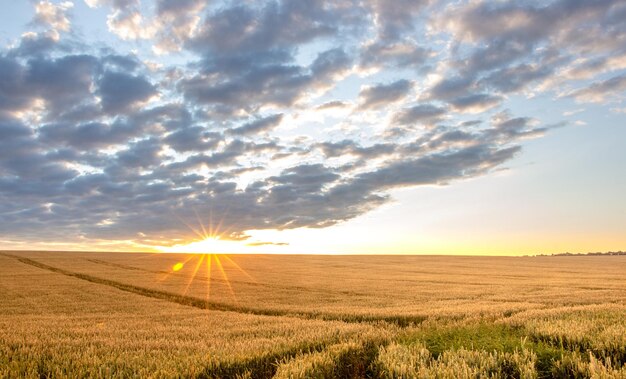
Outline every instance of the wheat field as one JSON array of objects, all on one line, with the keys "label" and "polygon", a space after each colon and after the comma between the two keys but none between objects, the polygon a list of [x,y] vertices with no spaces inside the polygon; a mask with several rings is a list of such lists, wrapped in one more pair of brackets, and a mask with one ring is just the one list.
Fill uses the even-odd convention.
[{"label": "wheat field", "polygon": [[0,377],[15,378],[136,377],[261,378],[626,378],[626,256],[536,257],[347,256],[209,255],[0,251]]}]

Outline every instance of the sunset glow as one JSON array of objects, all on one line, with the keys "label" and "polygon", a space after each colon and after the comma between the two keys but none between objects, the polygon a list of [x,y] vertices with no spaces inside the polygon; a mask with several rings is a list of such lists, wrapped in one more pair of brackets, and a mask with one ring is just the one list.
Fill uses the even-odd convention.
[{"label": "sunset glow", "polygon": [[225,254],[248,253],[252,252],[248,249],[246,252],[246,246],[240,242],[236,241],[221,240],[219,237],[210,237],[205,239],[185,244],[179,244],[169,247],[161,247],[158,249],[164,252],[185,253],[212,254]]},{"label": "sunset glow", "polygon": [[0,16],[0,244],[6,249],[172,252],[218,254],[432,254],[507,255],[626,250],[626,148],[626,54],[623,1],[348,1],[342,2],[280,0],[267,2],[142,0],[3,1]]},{"label": "sunset glow", "polygon": [[306,379],[311,378],[626,378],[626,0],[0,0],[0,378],[103,378],[114,377]]}]

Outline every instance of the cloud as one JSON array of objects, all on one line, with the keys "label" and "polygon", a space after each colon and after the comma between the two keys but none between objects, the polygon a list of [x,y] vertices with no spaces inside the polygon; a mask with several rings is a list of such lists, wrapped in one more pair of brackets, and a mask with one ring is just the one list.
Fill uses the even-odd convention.
[{"label": "cloud", "polygon": [[109,16],[107,24],[109,29],[119,37],[125,40],[148,39],[152,38],[156,32],[154,26],[146,24],[139,9],[133,10],[126,10],[118,9]]},{"label": "cloud", "polygon": [[191,37],[185,40],[184,47],[202,57],[199,75],[187,75],[179,84],[179,88],[185,95],[186,100],[208,107],[213,111],[228,115],[242,112],[254,113],[260,106],[289,107],[308,97],[327,89],[351,69],[353,58],[339,46],[318,52],[309,62],[294,62],[298,46],[319,39],[332,37],[338,33],[356,28],[361,21],[355,17],[360,11],[360,7],[350,1],[337,3],[330,3],[319,1],[282,1],[256,6],[238,4],[207,11],[206,16]]},{"label": "cloud", "polygon": [[[524,44],[533,43],[545,38],[566,38],[576,29],[585,27],[588,21],[594,22],[597,18],[608,16],[607,12],[619,2],[612,0],[603,0],[595,2],[573,2],[565,0],[558,0],[537,6],[533,2],[515,1],[494,3],[488,2],[473,2],[455,7],[448,13],[439,17],[438,22],[448,26],[457,35],[459,40],[468,40],[474,42],[486,39],[495,39],[520,42]],[[454,14],[456,22],[449,19]]]},{"label": "cloud", "polygon": [[0,85],[0,109],[7,111],[20,112],[37,107],[42,108],[42,113],[51,118],[55,117],[72,107],[83,102],[92,96],[91,91],[93,79],[98,63],[95,58],[85,55],[68,55],[55,59],[47,59],[40,57],[30,59],[24,65],[18,58],[0,57],[0,65],[3,69],[3,79]]},{"label": "cloud", "polygon": [[[206,62],[206,70],[209,75],[196,75],[181,81],[179,87],[184,94],[187,101],[210,106],[223,106],[235,113],[239,111],[255,112],[262,105],[278,107],[285,107],[292,106],[309,93],[327,87],[334,77],[348,69],[349,63],[344,54],[339,50],[334,49],[319,54],[309,67],[285,64],[280,61],[292,58],[273,52],[266,56],[261,53],[261,59],[257,60],[254,56],[235,57],[235,61],[240,70],[233,71],[233,62],[217,60]],[[269,58],[266,63],[263,58]]]},{"label": "cloud", "polygon": [[311,72],[314,77],[332,77],[335,75],[339,75],[348,70],[352,62],[352,58],[341,48],[334,48],[320,53],[313,62],[311,66]]},{"label": "cloud", "polygon": [[497,105],[501,102],[502,98],[499,94],[487,92],[487,88],[484,88],[488,83],[487,79],[480,81],[476,81],[476,73],[465,71],[458,71],[453,74],[436,81],[428,88],[422,92],[421,99],[429,101],[437,100],[447,102],[454,111],[462,113],[477,113],[484,112]]},{"label": "cloud", "polygon": [[25,70],[22,65],[15,60],[3,57],[0,57],[0,111],[7,112],[20,110],[28,107],[33,100],[29,95],[29,91],[23,88],[24,78],[26,74]]},{"label": "cloud", "polygon": [[407,96],[413,87],[413,83],[410,80],[402,79],[388,84],[379,84],[362,89],[359,94],[360,103],[359,106],[360,109],[366,109],[377,108],[400,100]]},{"label": "cloud", "polygon": [[378,31],[381,40],[394,40],[405,34],[413,32],[415,26],[414,19],[418,12],[424,8],[431,1],[425,0],[400,0],[392,2],[381,0],[372,1],[373,14],[379,29]]},{"label": "cloud", "polygon": [[30,136],[34,133],[30,128],[24,125],[18,121],[14,119],[0,119],[0,123],[2,123],[2,127],[0,130],[0,139],[4,141],[10,141],[12,140]]},{"label": "cloud", "polygon": [[64,50],[65,46],[60,40],[59,34],[54,30],[49,30],[42,32],[30,32],[23,34],[18,46],[18,47],[13,50],[11,55],[18,57],[31,57],[48,53],[54,50]]},{"label": "cloud", "polygon": [[117,161],[126,168],[148,168],[160,164],[162,159],[160,155],[163,147],[160,140],[154,138],[150,138],[131,143],[126,149],[121,151],[116,154]]},{"label": "cloud", "polygon": [[[426,91],[426,98],[450,101],[454,108],[461,111],[481,94],[494,105],[498,96],[523,91],[551,91],[559,94],[575,81],[599,74],[608,68],[603,62],[615,62],[614,67],[619,67],[619,57],[626,47],[623,42],[626,35],[626,30],[615,26],[615,15],[625,12],[623,4],[614,0],[605,0],[594,2],[576,2],[559,0],[543,3],[520,1],[490,2],[462,2],[447,6],[445,10],[428,21],[430,30],[442,30],[452,36],[453,46],[451,58],[444,67],[446,72],[443,79]],[[572,95],[580,100],[584,98],[599,100],[591,89],[587,97],[584,91]],[[489,108],[485,104],[468,108],[479,112]]]},{"label": "cloud", "polygon": [[501,103],[503,97],[482,93],[474,94],[460,97],[450,100],[449,102],[455,110],[459,112],[476,113],[480,113],[492,108]]},{"label": "cloud", "polygon": [[119,122],[112,124],[108,124],[96,122],[92,122],[84,124],[46,124],[39,129],[40,139],[46,143],[55,144],[73,147],[77,149],[88,149],[96,147],[105,147],[114,144],[122,144],[129,140],[130,137],[138,135],[139,131],[134,126]]},{"label": "cloud", "polygon": [[625,5],[619,1],[472,1],[450,2],[420,1],[333,1],[209,2],[197,0],[86,0],[86,4],[106,11],[110,34],[99,43],[74,30],[84,7],[71,8],[68,3],[34,2],[35,15],[22,36],[0,50],[0,235],[3,239],[96,241],[123,240],[141,244],[166,244],[194,237],[183,223],[211,214],[231,233],[226,238],[245,239],[247,230],[327,227],[358,217],[390,201],[393,189],[424,185],[446,185],[500,169],[521,152],[524,139],[540,137],[559,124],[547,125],[525,113],[527,96],[538,95],[551,99],[571,98],[579,102],[609,102],[618,111],[626,88],[624,54],[626,50]]},{"label": "cloud", "polygon": [[55,4],[49,1],[44,0],[35,4],[35,14],[34,23],[40,25],[49,27],[56,31],[61,31],[68,32],[72,26],[66,13],[75,5],[69,1],[62,2],[58,4]]},{"label": "cloud", "polygon": [[415,39],[415,35],[423,35],[428,34],[424,26],[426,17],[429,13],[428,8],[433,2],[427,0],[421,1],[403,0],[394,2],[374,0],[369,2],[369,10],[374,23],[375,37],[363,44],[360,54],[360,67],[366,71],[373,69],[378,70],[386,68],[409,68],[422,70],[426,68],[426,63],[433,53],[432,49],[420,43]]},{"label": "cloud", "polygon": [[420,104],[402,110],[394,115],[394,123],[402,125],[408,125],[420,122],[431,124],[440,120],[446,113],[447,109],[430,104]]},{"label": "cloud", "polygon": [[148,39],[154,37],[156,31],[155,26],[150,22],[145,22],[141,6],[141,0],[84,0],[89,7],[94,8],[105,6],[109,7],[111,10],[107,18],[107,24],[108,30],[123,40]]},{"label": "cloud", "polygon": [[502,93],[508,93],[521,90],[531,83],[547,77],[552,73],[552,68],[535,64],[521,64],[517,66],[501,69],[494,72],[483,80],[481,83],[488,87],[493,88]]},{"label": "cloud", "polygon": [[134,76],[123,73],[107,71],[100,78],[98,82],[98,93],[101,98],[103,109],[106,112],[113,113],[125,111],[130,109],[138,103],[142,103],[157,93],[156,89],[146,78],[139,76]]},{"label": "cloud", "polygon": [[184,93],[186,100],[208,105],[223,105],[236,111],[241,109],[255,111],[262,104],[278,106],[292,106],[311,82],[309,78],[301,68],[285,66],[258,67],[253,71],[242,73],[241,76],[225,77],[223,81],[216,81],[214,77],[198,76],[186,80],[181,83],[181,89]]},{"label": "cloud", "polygon": [[245,124],[235,128],[229,130],[229,133],[236,135],[246,135],[269,131],[275,128],[279,125],[283,118],[283,114],[276,114],[274,115],[268,116]]},{"label": "cloud", "polygon": [[325,142],[317,144],[316,147],[322,150],[325,156],[330,158],[350,155],[357,156],[361,158],[370,159],[383,155],[387,155],[393,153],[396,147],[392,144],[377,144],[370,146],[364,147],[351,140],[345,140],[337,142]]},{"label": "cloud", "polygon": [[166,136],[162,141],[178,152],[201,151],[209,151],[217,147],[217,146],[222,140],[221,134],[208,131],[203,127],[199,126],[193,126],[185,128],[177,129]]},{"label": "cloud", "polygon": [[475,84],[473,78],[456,76],[458,77],[442,79],[431,87],[428,92],[427,97],[433,99],[439,99],[446,100],[457,97],[462,96],[467,94],[475,88]]},{"label": "cloud", "polygon": [[320,110],[338,108],[344,108],[348,106],[345,102],[336,100],[334,101],[326,102],[326,103],[319,105],[316,109]]},{"label": "cloud", "polygon": [[465,176],[473,176],[481,174],[510,159],[520,150],[519,146],[504,148],[500,149],[484,145],[470,146],[464,149],[443,154],[440,153],[413,159],[394,162],[378,170],[359,175],[350,185],[357,192],[361,191],[374,192],[390,188],[429,184],[445,184],[454,179]]},{"label": "cloud", "polygon": [[181,50],[182,46],[186,40],[192,38],[198,27],[201,21],[201,15],[203,10],[207,5],[205,1],[199,0],[181,0],[177,1],[169,0],[158,0],[156,3],[156,11],[155,26],[158,42],[154,48],[157,53],[164,53]]},{"label": "cloud", "polygon": [[624,91],[626,88],[626,75],[618,75],[602,81],[598,81],[593,83],[587,87],[573,91],[569,96],[574,98],[578,101],[583,102],[587,102],[598,103],[604,101],[609,96]]},{"label": "cloud", "polygon": [[254,52],[270,50],[279,46],[287,46],[305,43],[319,37],[332,35],[338,33],[340,29],[350,26],[354,22],[350,21],[359,8],[356,3],[351,1],[331,3],[315,0],[297,0],[293,1],[272,2],[255,8],[238,4],[234,6],[222,8],[208,16],[199,27],[198,33],[189,41],[191,48],[203,51],[230,53],[234,51],[250,51]]},{"label": "cloud", "polygon": [[289,244],[290,243],[280,242],[249,242],[251,243],[246,243],[247,246],[269,246],[267,245],[276,246],[288,246]]},{"label": "cloud", "polygon": [[426,63],[432,52],[427,48],[418,45],[414,41],[408,40],[388,43],[379,41],[367,45],[361,53],[360,60],[361,67],[366,69],[374,67],[377,68],[391,67],[402,68],[411,67],[420,68]]}]

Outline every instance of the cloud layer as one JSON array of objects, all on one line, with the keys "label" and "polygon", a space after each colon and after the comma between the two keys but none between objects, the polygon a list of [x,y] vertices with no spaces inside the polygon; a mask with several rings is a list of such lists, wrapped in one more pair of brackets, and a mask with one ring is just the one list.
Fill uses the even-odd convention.
[{"label": "cloud layer", "polygon": [[615,102],[618,109],[626,86],[626,4],[619,0],[530,2],[351,1],[284,0],[261,3],[228,1],[219,7],[196,1],[89,0],[85,4],[107,10],[107,30],[122,41],[145,41],[152,47],[129,50],[93,46],[73,30],[74,4],[37,1],[26,34],[0,52],[0,239],[36,241],[123,241],[144,246],[173,244],[191,238],[190,224],[218,222],[230,239],[246,239],[246,231],[258,229],[324,228],[362,215],[389,201],[392,189],[423,185],[442,185],[491,172],[520,153],[523,139],[539,137],[551,128],[530,115],[513,115],[506,105],[510,98],[544,95],[581,102]]}]

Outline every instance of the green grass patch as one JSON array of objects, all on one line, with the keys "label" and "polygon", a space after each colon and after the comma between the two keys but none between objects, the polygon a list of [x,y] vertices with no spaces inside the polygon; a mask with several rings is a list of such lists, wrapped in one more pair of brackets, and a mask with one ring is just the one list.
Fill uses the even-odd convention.
[{"label": "green grass patch", "polygon": [[410,345],[422,342],[434,357],[438,358],[444,351],[464,348],[474,350],[509,352],[519,351],[523,348],[533,351],[537,354],[537,362],[536,366],[539,378],[551,378],[555,362],[561,359],[568,351],[561,347],[555,346],[543,341],[531,338],[524,328],[495,323],[480,322],[472,324],[460,325],[427,325],[409,332],[399,338],[398,343]]},{"label": "green grass patch", "polygon": [[528,340],[524,331],[519,328],[515,328],[501,324],[479,323],[478,324],[441,326],[426,326],[408,334],[401,338],[400,343],[407,344],[420,341],[424,343],[433,356],[437,357],[447,350],[456,350],[463,347],[467,349],[478,350],[510,352],[521,349]]}]

